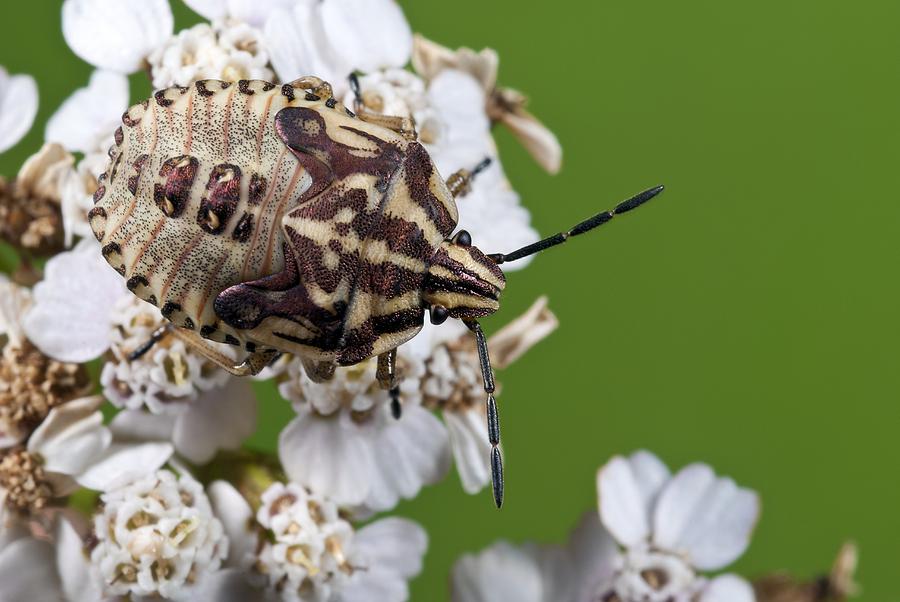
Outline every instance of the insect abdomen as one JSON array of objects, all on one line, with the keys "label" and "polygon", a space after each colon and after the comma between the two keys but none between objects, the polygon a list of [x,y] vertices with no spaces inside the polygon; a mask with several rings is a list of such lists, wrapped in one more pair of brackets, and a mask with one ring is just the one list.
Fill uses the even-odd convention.
[{"label": "insect abdomen", "polygon": [[284,266],[280,217],[294,207],[311,182],[308,174],[274,134],[272,123],[275,113],[291,102],[306,102],[265,81],[244,81],[234,84],[206,80],[187,88],[170,88],[126,112],[111,153],[110,165],[96,196],[90,222],[109,262],[122,274],[135,294],[156,305],[177,325],[199,330],[206,337],[234,343],[240,334],[218,320],[212,306],[217,294],[229,286],[277,272]]}]

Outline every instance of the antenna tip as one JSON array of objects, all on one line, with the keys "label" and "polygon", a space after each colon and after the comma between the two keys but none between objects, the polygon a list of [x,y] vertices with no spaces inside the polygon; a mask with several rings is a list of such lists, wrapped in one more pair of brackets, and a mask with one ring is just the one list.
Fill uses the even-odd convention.
[{"label": "antenna tip", "polygon": [[661,193],[664,189],[663,184],[655,187],[648,189],[617,205],[613,211],[616,214],[621,214],[634,209],[638,207]]}]

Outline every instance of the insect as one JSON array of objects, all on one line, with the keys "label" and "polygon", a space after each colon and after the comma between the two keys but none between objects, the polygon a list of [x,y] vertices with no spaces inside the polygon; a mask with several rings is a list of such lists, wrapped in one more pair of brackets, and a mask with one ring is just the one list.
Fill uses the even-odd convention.
[{"label": "insect", "polygon": [[[336,366],[351,365],[377,355],[379,384],[389,392],[395,417],[401,413],[395,350],[421,330],[426,312],[436,325],[450,318],[461,319],[475,335],[486,394],[494,499],[499,508],[504,495],[498,414],[487,344],[478,320],[495,312],[506,281],[499,265],[539,252],[600,225],[654,197],[663,187],[646,191],[563,232],[510,253],[486,255],[474,245],[467,231],[455,231],[458,219],[455,199],[486,164],[454,174],[444,182],[408,120],[369,113],[358,103],[356,114],[337,102],[328,83],[312,76],[282,85],[256,80],[231,83],[211,80],[165,89],[125,112],[109,154],[109,166],[101,178],[88,219],[106,260],[124,277],[132,293],[155,306],[174,327],[161,330],[134,354],[135,358],[168,332],[186,341],[206,357],[236,375],[255,374],[285,351],[298,356],[313,381],[331,379]],[[237,365],[206,340],[238,346],[247,356]]]}]

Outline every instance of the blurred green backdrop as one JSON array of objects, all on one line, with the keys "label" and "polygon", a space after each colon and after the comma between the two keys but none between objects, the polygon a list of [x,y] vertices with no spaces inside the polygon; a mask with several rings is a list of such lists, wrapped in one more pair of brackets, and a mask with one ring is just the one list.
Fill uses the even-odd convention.
[{"label": "blurred green backdrop", "polygon": [[[900,100],[900,3],[883,0],[855,3],[826,0],[724,2],[587,2],[568,0],[528,5],[513,0],[430,2],[402,2],[414,29],[448,45],[493,46],[501,55],[500,83],[529,92],[533,109],[559,136],[565,150],[564,170],[554,178],[541,173],[509,135],[499,133],[503,164],[542,233],[549,234],[652,184],[665,183],[669,190],[657,201],[591,237],[549,253],[511,277],[503,313],[486,324],[493,330],[546,292],[562,323],[559,331],[504,374],[501,400],[508,473],[507,505],[498,513],[485,495],[466,497],[454,475],[396,510],[425,524],[432,538],[424,574],[413,583],[413,600],[443,600],[451,564],[462,552],[479,550],[496,539],[562,541],[581,513],[595,507],[594,471],[612,455],[646,446],[674,467],[700,459],[762,493],[764,512],[750,550],[735,568],[749,576],[784,567],[805,575],[828,567],[840,543],[849,536],[861,544],[863,600],[880,601],[896,595],[900,530],[898,330],[896,262],[900,211],[895,184]],[[67,49],[60,34],[58,1],[5,4],[0,60],[11,72],[31,72],[40,83],[40,125],[72,90],[86,83],[90,69]],[[260,385],[264,413],[253,445],[270,447],[291,411],[270,386]],[[0,160],[0,173],[11,176],[43,139],[39,126]],[[198,18],[173,0],[179,29]],[[148,83],[137,77],[134,98],[149,93]]]}]

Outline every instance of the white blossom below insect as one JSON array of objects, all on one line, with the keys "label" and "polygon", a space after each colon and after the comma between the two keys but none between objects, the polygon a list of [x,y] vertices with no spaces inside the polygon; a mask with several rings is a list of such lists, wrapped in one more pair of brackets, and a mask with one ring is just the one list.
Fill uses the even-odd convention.
[{"label": "white blossom below insect", "polygon": [[222,517],[231,543],[239,552],[229,556],[228,566],[236,570],[220,574],[210,599],[226,602],[249,599],[276,599],[307,602],[338,600],[345,602],[401,602],[408,599],[407,581],[419,573],[428,541],[424,530],[412,521],[396,518],[379,519],[358,530],[343,517],[334,501],[295,483],[273,483],[262,493],[259,507],[255,514],[247,503],[231,485],[220,481],[209,487],[217,514]]},{"label": "white blossom below insect", "polygon": [[228,554],[228,541],[221,523],[213,514],[209,500],[201,485],[187,474],[177,476],[169,470],[159,470],[154,474],[124,487],[108,492],[102,496],[103,510],[95,517],[94,532],[97,543],[91,554],[91,561],[108,594],[174,597],[189,594],[191,585],[204,580],[217,570]]},{"label": "white blossom below insect", "polygon": [[325,383],[312,383],[298,361],[289,363],[279,386],[280,393],[291,401],[297,415],[279,435],[279,458],[291,480],[327,495],[343,506],[363,506],[370,510],[386,510],[396,505],[399,499],[415,497],[423,485],[438,482],[449,470],[450,452],[447,430],[432,413],[422,407],[419,386],[422,364],[401,352],[398,359],[404,378],[400,388],[404,415],[397,421],[390,414],[388,393],[380,388],[376,379],[376,360],[372,358],[354,366],[337,369],[333,379]]}]

